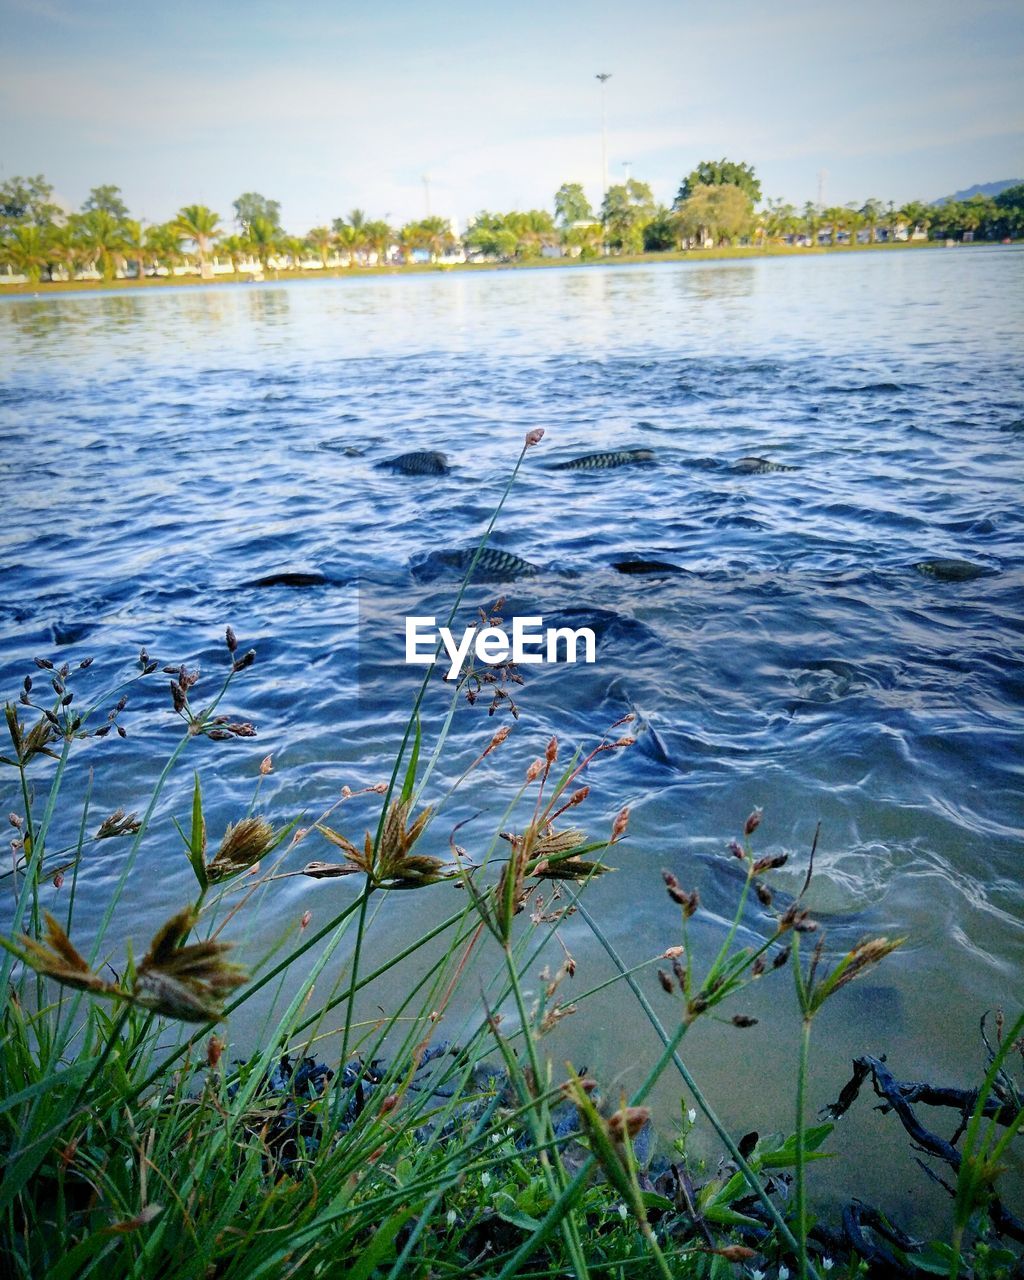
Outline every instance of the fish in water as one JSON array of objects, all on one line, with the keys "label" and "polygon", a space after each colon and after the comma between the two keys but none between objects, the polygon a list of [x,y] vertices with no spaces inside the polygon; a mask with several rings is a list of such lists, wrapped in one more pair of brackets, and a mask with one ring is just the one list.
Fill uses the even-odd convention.
[{"label": "fish in water", "polygon": [[409,475],[448,475],[451,470],[445,454],[437,451],[413,451],[376,464],[378,468],[387,468]]},{"label": "fish in water", "polygon": [[679,566],[666,562],[637,559],[615,562],[611,566],[620,574],[635,575],[689,574],[689,571]]},{"label": "fish in water", "polygon": [[993,569],[967,561],[953,558],[941,558],[933,560],[917,562],[912,566],[919,572],[941,581],[952,582],[968,581],[993,574]]},{"label": "fish in water", "polygon": [[796,472],[799,468],[773,462],[763,458],[752,456],[745,456],[732,464],[731,471],[743,474],[762,474],[782,472]]},{"label": "fish in water", "polygon": [[631,449],[608,452],[600,452],[582,456],[563,462],[554,464],[551,469],[556,470],[576,470],[609,469],[627,465],[649,463],[655,460],[654,451],[649,449]]},{"label": "fish in water", "polygon": [[324,575],[314,572],[297,572],[285,571],[279,573],[275,573],[244,583],[243,586],[249,588],[260,588],[281,586],[299,588],[326,585],[329,581]]},{"label": "fish in water", "polygon": [[[505,581],[537,575],[539,567],[514,554],[497,548],[486,547],[481,551],[474,567],[473,576],[474,581]],[[419,580],[442,577],[453,572],[461,578],[469,568],[476,553],[474,549],[434,551],[412,569],[413,575]]]}]

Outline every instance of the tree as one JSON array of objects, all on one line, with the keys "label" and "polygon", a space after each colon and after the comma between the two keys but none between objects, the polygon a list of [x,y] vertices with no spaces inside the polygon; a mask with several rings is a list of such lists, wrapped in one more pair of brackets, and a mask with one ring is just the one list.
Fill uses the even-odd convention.
[{"label": "tree", "polygon": [[555,194],[554,204],[556,220],[564,227],[569,227],[578,222],[594,222],[595,216],[592,207],[584,192],[582,184],[577,183],[564,183]]},{"label": "tree", "polygon": [[604,225],[606,242],[619,252],[636,253],[642,251],[644,229],[655,217],[656,207],[650,187],[646,184],[630,178],[626,183],[610,187],[605,195],[602,207],[602,221]]},{"label": "tree", "polygon": [[691,197],[698,186],[712,186],[729,185],[739,187],[750,199],[752,203],[757,203],[761,198],[761,185],[752,167],[743,163],[735,163],[723,158],[719,161],[703,161],[683,179],[676,197],[676,208]]},{"label": "tree", "polygon": [[898,212],[898,218],[907,226],[908,234],[912,234],[917,228],[926,232],[934,219],[934,210],[931,206],[919,201],[912,201],[903,205]]},{"label": "tree", "polygon": [[264,271],[269,269],[270,258],[278,252],[283,236],[278,227],[268,218],[257,215],[252,219],[245,237],[245,242],[250,250],[259,260]]},{"label": "tree", "polygon": [[769,200],[761,217],[764,231],[769,239],[784,240],[795,233],[798,225],[797,211],[794,206],[781,200]]},{"label": "tree", "polygon": [[332,231],[326,226],[312,228],[307,234],[306,242],[310,249],[317,254],[323,267],[327,267],[333,243]]},{"label": "tree", "polygon": [[121,196],[120,188],[109,184],[95,187],[91,190],[89,196],[82,206],[82,213],[99,212],[104,212],[117,222],[125,221],[128,217],[129,211]]},{"label": "tree", "polygon": [[859,213],[869,231],[869,238],[871,243],[876,243],[878,226],[886,217],[886,207],[881,200],[873,197],[868,199],[860,209]]},{"label": "tree", "polygon": [[268,221],[277,232],[281,232],[280,215],[280,202],[268,199],[255,191],[241,194],[233,203],[236,223],[244,234],[248,234],[252,223],[257,217]]},{"label": "tree", "polygon": [[124,241],[124,229],[121,222],[104,209],[96,209],[72,216],[71,223],[85,254],[106,281],[113,280],[119,257],[122,252]]},{"label": "tree", "polygon": [[733,239],[746,233],[751,229],[753,214],[752,199],[746,191],[731,184],[697,186],[692,193],[676,210],[675,219],[679,234],[689,239],[708,237],[714,242]]},{"label": "tree", "polygon": [[453,232],[449,221],[439,216],[433,216],[421,220],[418,224],[423,247],[427,249],[433,262],[458,246],[458,241]]},{"label": "tree", "polygon": [[364,240],[361,232],[347,223],[344,219],[338,218],[333,221],[333,235],[335,244],[343,256],[347,256],[349,267],[356,265],[358,250],[362,247]]},{"label": "tree", "polygon": [[121,243],[120,247],[126,263],[130,261],[136,264],[137,278],[141,281],[145,275],[145,267],[149,254],[147,239],[140,222],[126,218],[123,223],[121,229]]},{"label": "tree", "polygon": [[153,226],[146,229],[146,244],[150,260],[164,267],[173,274],[174,269],[183,260],[182,240],[184,235],[175,221]]},{"label": "tree", "polygon": [[25,223],[24,225],[16,226],[3,243],[2,250],[3,260],[11,266],[14,271],[25,276],[27,280],[34,283],[39,280],[41,270],[49,265],[50,257],[45,230],[32,223]]},{"label": "tree", "polygon": [[208,279],[212,274],[208,259],[209,250],[212,242],[219,233],[219,215],[203,205],[194,205],[181,208],[173,224],[181,235],[190,239],[195,243],[199,259],[201,276]]},{"label": "tree", "polygon": [[664,206],[658,205],[654,217],[643,229],[643,247],[645,252],[658,252],[671,250],[677,247],[678,237],[673,219],[672,211]]},{"label": "tree", "polygon": [[371,220],[364,225],[363,232],[365,243],[369,251],[375,254],[378,263],[387,263],[391,246],[394,240],[394,232],[390,225],[384,220]]},{"label": "tree", "polygon": [[817,246],[819,233],[823,220],[823,216],[819,207],[815,202],[809,200],[805,203],[802,213],[802,221],[805,233],[812,244]]},{"label": "tree", "polygon": [[1019,184],[1005,190],[995,197],[994,233],[1000,238],[1009,237],[1018,237],[1024,234],[1024,184]]},{"label": "tree", "polygon": [[237,276],[242,260],[249,256],[250,248],[248,241],[239,235],[231,235],[222,238],[218,244],[218,254],[227,256],[233,271]]},{"label": "tree", "polygon": [[0,184],[0,229],[26,223],[39,227],[44,227],[56,222],[61,216],[61,210],[52,200],[53,188],[45,179],[43,174],[32,177],[13,177]]}]

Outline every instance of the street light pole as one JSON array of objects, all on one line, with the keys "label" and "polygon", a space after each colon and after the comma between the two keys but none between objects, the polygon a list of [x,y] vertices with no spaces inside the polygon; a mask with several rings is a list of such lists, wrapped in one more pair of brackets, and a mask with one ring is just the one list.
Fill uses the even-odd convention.
[{"label": "street light pole", "polygon": [[607,193],[608,187],[607,131],[606,89],[606,83],[611,77],[613,73],[597,73],[595,78],[600,82],[602,125],[602,201]]}]

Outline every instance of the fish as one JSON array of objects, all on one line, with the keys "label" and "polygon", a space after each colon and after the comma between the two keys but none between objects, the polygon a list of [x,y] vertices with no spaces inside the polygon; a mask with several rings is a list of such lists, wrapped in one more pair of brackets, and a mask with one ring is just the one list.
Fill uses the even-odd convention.
[{"label": "fish", "polygon": [[940,558],[935,560],[916,562],[913,566],[917,571],[940,581],[951,582],[963,582],[994,574],[996,571],[986,566],[955,558]]},{"label": "fish", "polygon": [[[515,554],[498,548],[486,547],[480,552],[473,571],[473,581],[502,581],[534,576],[540,571],[538,566],[529,562]],[[476,552],[475,548],[454,550],[440,550],[432,552],[423,560],[412,566],[413,576],[420,580],[442,577],[450,570],[460,577],[468,570]]]},{"label": "fish", "polygon": [[761,474],[799,471],[797,467],[776,463],[766,459],[754,456],[746,456],[733,463],[731,467],[732,471],[742,474]]},{"label": "fish", "polygon": [[391,469],[409,475],[448,475],[451,469],[443,452],[431,451],[415,451],[400,455],[394,458],[384,460],[376,464],[378,469]]},{"label": "fish", "polygon": [[280,586],[299,588],[326,585],[330,580],[318,572],[299,572],[285,571],[267,575],[243,584],[245,588],[260,588]]},{"label": "fish", "polygon": [[666,562],[638,559],[613,562],[611,566],[619,573],[630,575],[687,574],[691,572],[677,565]]},{"label": "fish", "polygon": [[655,452],[649,449],[629,449],[607,452],[600,452],[581,456],[564,462],[552,464],[552,470],[576,470],[609,469],[627,465],[650,463],[655,460]]}]

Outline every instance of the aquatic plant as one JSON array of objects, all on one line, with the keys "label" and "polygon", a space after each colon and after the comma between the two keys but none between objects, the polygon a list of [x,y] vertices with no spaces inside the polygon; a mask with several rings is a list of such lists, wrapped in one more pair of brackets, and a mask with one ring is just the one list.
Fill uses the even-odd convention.
[{"label": "aquatic plant", "polygon": [[[690,939],[701,897],[665,871],[665,934],[642,965],[627,967],[584,898],[591,879],[610,873],[609,851],[628,852],[629,805],[605,795],[611,824],[587,821],[588,800],[603,789],[601,762],[633,748],[628,715],[595,743],[568,754],[553,736],[525,769],[507,767],[508,803],[485,836],[443,823],[454,796],[473,786],[482,762],[500,757],[521,713],[507,689],[523,682],[515,668],[467,671],[447,688],[447,710],[435,731],[424,725],[424,700],[437,669],[425,671],[387,781],[341,794],[320,816],[275,823],[257,810],[271,758],[258,765],[250,804],[228,825],[211,857],[200,776],[183,777],[184,757],[199,738],[221,750],[255,735],[255,726],[219,711],[236,681],[258,666],[228,627],[220,688],[204,700],[199,669],[139,655],[134,671],[92,695],[93,665],[40,658],[5,711],[18,807],[10,816],[14,906],[0,970],[6,993],[0,1044],[0,1230],[9,1274],[63,1280],[87,1276],[243,1277],[452,1275],[721,1276],[744,1264],[764,1274],[857,1274],[884,1254],[902,1268],[999,1275],[1017,1256],[992,1241],[1013,1220],[992,1212],[1001,1165],[1021,1126],[1020,1097],[1006,1070],[1024,1021],[1002,1038],[964,1130],[947,1251],[888,1235],[865,1210],[842,1235],[810,1220],[806,1176],[853,1091],[827,1123],[807,1126],[806,1084],[811,1024],[824,1003],[893,950],[897,940],[872,939],[834,957],[798,894],[754,943],[746,908],[751,895],[774,910],[770,878],[787,857],[755,853],[756,810],[724,852],[742,872],[733,919],[709,964]],[[685,1038],[714,1018],[741,1035],[756,1023],[737,1001],[757,982],[783,983],[791,971],[805,1030],[796,1054],[796,1133],[736,1139],[718,1116],[681,1053]],[[170,675],[169,712],[184,728],[144,804],[130,797],[97,824],[88,784],[79,816],[68,812],[64,786],[86,740],[126,737],[129,696]],[[585,1069],[553,1060],[544,1039],[613,982],[639,1002],[659,1052],[632,1095],[606,1096]],[[168,856],[162,817],[169,799],[196,891],[157,931],[139,962],[115,941],[142,853]],[[354,878],[358,888],[318,927],[308,907],[285,936],[263,943],[257,922],[261,898],[283,877]],[[455,780],[445,773],[456,705],[487,692],[515,717],[483,736],[471,762]],[[98,843],[116,841],[119,869],[97,929],[84,939],[75,906]],[[411,942],[395,937],[385,906],[397,890],[455,897],[455,907]],[[615,973],[567,995],[583,976],[559,932],[569,916],[586,922]],[[679,1074],[682,1122],[659,1151],[647,1099],[667,1072]],[[694,1157],[687,1140],[700,1110],[727,1152],[716,1168]],[[268,1025],[255,1047],[229,1043],[232,1015],[262,1009]],[[365,1015],[380,979],[398,973],[403,981],[386,1009]],[[876,1061],[863,1060],[885,1098],[913,1102]],[[527,450],[540,440],[531,432],[476,553],[481,554]],[[335,860],[296,861],[306,841],[322,841]],[[246,938],[246,966],[229,959],[230,938]],[[500,601],[480,611],[481,627],[499,617]],[[472,992],[469,1015],[454,1013],[461,991]],[[455,613],[473,577],[471,561],[451,612]],[[817,945],[806,963],[799,949],[812,933]]]}]

